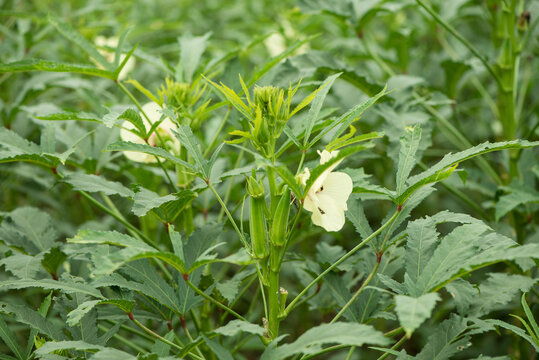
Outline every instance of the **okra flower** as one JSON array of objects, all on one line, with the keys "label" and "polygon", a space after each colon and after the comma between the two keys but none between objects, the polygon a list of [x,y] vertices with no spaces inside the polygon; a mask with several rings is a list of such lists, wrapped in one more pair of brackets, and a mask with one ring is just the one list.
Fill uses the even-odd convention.
[{"label": "okra flower", "polygon": [[[176,126],[167,116],[159,125],[155,131],[151,134],[147,140],[147,144],[151,146],[160,146],[176,154],[178,154],[180,150],[180,143],[174,135],[171,129],[176,129]],[[150,122],[141,114],[146,131],[149,131],[153,123],[159,121],[162,115],[160,111],[161,107],[156,102],[150,102],[141,107],[143,112],[147,115]],[[123,141],[127,141],[139,144],[146,144],[146,142],[138,136],[127,130],[129,129],[133,129],[134,125],[127,121],[124,121],[121,128],[120,136]],[[137,162],[150,163],[157,162],[156,158],[152,155],[139,152],[128,151],[124,151],[124,155],[129,159]]]},{"label": "okra flower", "polygon": [[[322,227],[328,231],[339,231],[343,226],[345,222],[345,217],[344,213],[347,209],[347,200],[353,189],[353,184],[352,180],[348,174],[341,172],[333,172],[333,170],[342,161],[338,161],[327,169],[317,178],[309,189],[304,200],[304,208],[312,213],[311,218],[314,224]],[[320,164],[324,164],[337,155],[338,151],[329,152],[325,150],[321,152],[317,151],[321,157]],[[308,168],[305,168],[304,172],[298,177],[304,186],[311,175]]]}]

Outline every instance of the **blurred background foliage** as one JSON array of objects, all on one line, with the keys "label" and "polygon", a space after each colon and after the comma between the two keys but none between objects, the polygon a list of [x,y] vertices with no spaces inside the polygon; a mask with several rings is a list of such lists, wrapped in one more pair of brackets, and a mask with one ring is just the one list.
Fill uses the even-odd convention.
[{"label": "blurred background foliage", "polygon": [[[50,13],[68,23],[93,44],[98,36],[119,37],[128,31],[124,53],[137,44],[133,56],[137,64],[128,75],[156,95],[167,77],[178,78],[181,43],[178,39],[209,35],[198,71],[210,79],[221,81],[237,91],[241,89],[238,74],[249,80],[273,58],[290,46],[295,47],[285,59],[274,64],[256,83],[286,87],[302,79],[298,100],[333,73],[343,72],[327,97],[322,114],[327,118],[336,116],[379,92],[386,83],[391,91],[355,124],[358,132],[383,131],[386,135],[371,152],[360,153],[346,163],[346,168],[363,170],[367,181],[393,190],[399,142],[406,128],[420,123],[423,135],[419,148],[420,167],[427,167],[449,152],[455,152],[483,142],[519,139],[538,140],[539,58],[539,1],[463,0],[448,1],[376,0],[242,0],[32,1],[0,0],[0,63],[6,64],[29,58],[36,58],[96,66],[84,51],[62,36],[47,18]],[[470,214],[522,244],[537,243],[537,179],[539,172],[536,149],[495,153],[464,164],[414,211],[414,219],[446,210]],[[90,112],[101,116],[127,108],[131,101],[111,79],[53,72],[5,72],[0,75],[0,124],[37,144],[47,123],[34,116],[64,111]],[[0,164],[0,210],[5,214],[25,205],[38,208],[49,214],[58,238],[72,237],[80,227],[123,230],[122,225],[70,189],[68,185],[56,181],[51,171],[28,163]],[[119,137],[119,130],[91,123],[65,122],[56,128],[58,146],[63,152],[91,130],[92,134],[80,141],[66,165],[90,174],[104,174],[108,180],[139,184],[162,195],[167,193],[161,170],[127,162],[120,153],[101,151]],[[329,234],[314,227],[302,233],[295,246],[300,257],[314,257],[329,250],[320,245],[325,243],[349,249],[359,241],[353,227],[349,222],[341,232]],[[314,298],[283,325],[283,331],[297,337],[315,324],[328,320],[334,312],[334,300],[323,286],[321,296]],[[512,354],[512,358],[532,358],[534,350],[514,336],[498,336],[491,333],[474,337],[474,348],[464,356]],[[116,205],[129,220],[164,243],[166,232],[159,220],[151,216],[137,218],[128,212],[129,201],[115,198]],[[196,225],[221,218],[219,205],[208,191],[193,201]],[[420,350],[437,320],[444,319],[452,306],[450,299],[404,348],[413,355]],[[376,196],[361,195],[369,222],[379,224],[393,204],[378,202]],[[227,108],[216,109],[202,124],[197,135],[209,144]],[[504,63],[517,70],[510,89],[501,87],[482,61],[482,56],[501,78]],[[228,201],[237,212],[244,194],[244,181],[221,183],[218,188],[224,194],[228,185],[233,187]],[[534,264],[497,264],[495,271],[512,271],[538,277]],[[283,270],[290,287],[306,282],[305,273],[291,266]],[[220,165],[225,171],[246,164],[232,148]],[[467,46],[425,11],[424,2],[471,45]],[[507,313],[520,308],[517,296],[506,306],[488,309],[508,321]],[[240,115],[234,110],[219,139],[224,139],[227,132],[239,127]],[[36,309],[42,300],[37,290],[26,290],[24,301]],[[290,149],[281,160],[287,164],[298,164],[301,153]],[[514,130],[507,122],[507,91],[513,102]],[[504,24],[504,7],[511,7],[514,14],[511,32]],[[468,280],[481,281],[489,272],[481,269]],[[16,300],[19,292],[3,294],[3,301]],[[530,294],[533,311],[537,311],[537,291]],[[141,103],[147,102],[143,94],[129,85]],[[216,103],[219,97],[208,88],[205,95]],[[304,230],[312,225],[305,215],[300,222]],[[500,198],[511,201],[509,208],[500,209]],[[513,48],[505,54],[509,30]],[[313,153],[307,159],[308,166],[319,161]],[[248,309],[248,298],[237,305]],[[11,250],[2,244],[0,249],[5,255]],[[228,230],[224,237],[233,240],[234,234]],[[297,127],[302,120],[301,114],[292,125]],[[334,358],[344,358],[345,353],[337,353]]]}]

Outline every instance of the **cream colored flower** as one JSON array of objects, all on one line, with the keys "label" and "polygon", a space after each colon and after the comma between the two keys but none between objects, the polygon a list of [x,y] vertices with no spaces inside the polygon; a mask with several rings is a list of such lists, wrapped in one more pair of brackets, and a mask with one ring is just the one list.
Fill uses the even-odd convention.
[{"label": "cream colored flower", "polygon": [[[345,217],[344,213],[347,209],[347,200],[353,189],[353,182],[349,175],[341,172],[332,172],[334,168],[342,161],[338,161],[327,169],[317,178],[309,189],[304,200],[304,208],[312,213],[312,220],[314,224],[322,227],[328,231],[337,231],[341,229],[345,222]],[[329,152],[325,150],[321,152],[317,151],[321,157],[320,164],[323,164],[338,155],[338,151]],[[308,168],[305,168],[304,172],[298,177],[304,186],[311,175]]]},{"label": "cream colored flower", "polygon": [[[103,36],[97,36],[95,39],[95,44],[99,47],[104,47],[117,48],[119,39],[117,37],[113,37],[107,38]],[[135,57],[131,56],[119,74],[117,79],[121,80],[125,78],[129,72],[133,70],[135,66]],[[115,53],[111,51],[109,51],[102,49],[98,49],[99,53],[104,56],[107,61],[111,63],[114,61]],[[122,63],[126,56],[125,54],[121,54],[119,63]]]},{"label": "cream colored flower", "polygon": [[[172,121],[167,117],[160,124],[154,132],[148,137],[148,144],[151,146],[159,146],[164,147],[173,152],[178,154],[180,150],[180,143],[174,135],[172,130],[177,128]],[[140,114],[143,120],[144,125],[147,131],[149,131],[152,124],[160,120],[162,115],[160,111],[161,107],[156,102],[151,102],[144,105],[142,109],[149,118],[150,124],[142,114]],[[134,125],[127,121],[124,121],[120,132],[120,136],[123,141],[128,141],[139,144],[146,144],[146,142],[138,136],[127,130],[128,129],[134,129]],[[137,162],[152,163],[157,162],[155,156],[139,152],[128,151],[124,151],[124,155],[129,159]]]}]

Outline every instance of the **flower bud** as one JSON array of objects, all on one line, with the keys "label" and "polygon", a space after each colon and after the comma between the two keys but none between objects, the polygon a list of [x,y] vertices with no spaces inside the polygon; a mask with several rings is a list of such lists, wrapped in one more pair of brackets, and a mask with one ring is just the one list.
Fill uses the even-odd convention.
[{"label": "flower bud", "polygon": [[249,195],[253,198],[260,198],[264,196],[264,187],[262,183],[256,179],[256,175],[253,170],[253,175],[251,175],[247,181],[247,191]]},{"label": "flower bud", "polygon": [[530,11],[526,10],[527,11],[522,12],[518,19],[517,24],[517,28],[519,32],[521,34],[527,31],[530,21],[531,16]]},{"label": "flower bud", "polygon": [[284,246],[286,242],[286,238],[288,226],[288,221],[290,209],[290,191],[287,187],[282,195],[276,209],[272,224],[271,237],[271,241],[273,245],[278,246]]},{"label": "flower bud", "polygon": [[263,197],[257,198],[250,196],[250,218],[249,222],[250,228],[250,233],[253,256],[258,259],[264,259],[268,254],[266,243],[266,224],[264,214],[265,201]]}]

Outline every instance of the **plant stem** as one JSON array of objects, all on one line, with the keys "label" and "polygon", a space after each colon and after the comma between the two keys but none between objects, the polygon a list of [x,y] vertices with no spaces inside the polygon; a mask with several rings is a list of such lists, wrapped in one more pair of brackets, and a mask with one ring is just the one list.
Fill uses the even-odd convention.
[{"label": "plant stem", "polygon": [[[224,203],[228,203],[232,188],[233,188],[235,180],[235,176],[231,176],[229,180],[228,181],[228,186],[225,194]],[[245,151],[242,149],[239,154],[237,159],[234,165],[234,169],[237,169],[241,163],[242,160],[244,155]],[[219,216],[217,222],[221,221],[224,214],[224,207],[222,207],[220,211]]]},{"label": "plant stem", "polygon": [[356,301],[358,297],[365,288],[370,282],[374,276],[381,262],[377,261],[376,264],[371,272],[365,280],[361,286],[345,305],[342,308],[337,314],[330,322],[330,324],[331,324],[338,320],[351,305]]},{"label": "plant stem", "polygon": [[205,151],[203,155],[205,157],[207,157],[211,150],[215,145],[216,142],[219,137],[220,133],[224,126],[225,125],[230,113],[231,113],[231,106],[229,106],[227,111],[221,122],[212,139]]},{"label": "plant stem", "polygon": [[228,312],[232,315],[241,320],[246,321],[248,321],[246,319],[225,305],[216,300],[210,296],[206,294],[192,283],[191,281],[187,280],[186,279],[186,283],[198,294],[218,307]]},{"label": "plant stem", "polygon": [[[279,297],[280,299],[279,286],[279,270],[275,271],[270,269],[269,274],[268,306],[269,307],[268,311],[269,315],[268,322],[268,331],[270,339],[274,339],[278,336],[280,320],[279,318],[280,306]],[[272,247],[271,256],[277,255],[276,247]]]},{"label": "plant stem", "polygon": [[[118,341],[131,348],[139,353],[144,354],[148,353],[148,350],[145,349],[128,339],[117,333],[113,335],[113,338],[117,339]],[[104,326],[99,324],[97,327],[105,332],[109,331],[110,329]]]},{"label": "plant stem", "polygon": [[359,244],[336,261],[320,274],[296,296],[292,302],[288,305],[282,315],[282,317],[286,317],[296,304],[302,296],[306,294],[309,289],[313,286],[327,274],[347,259],[375,237],[389,225],[399,216],[400,212],[396,211],[384,224]]},{"label": "plant stem", "polygon": [[501,81],[498,75],[492,66],[489,64],[487,59],[481,55],[481,53],[470,43],[454,28],[437,14],[434,10],[425,4],[423,0],[416,0],[419,6],[420,6],[430,14],[437,22],[454,36],[458,40],[472,52],[472,54],[480,60],[499,85],[501,85]]},{"label": "plant stem", "polygon": [[215,189],[211,184],[208,184],[208,187],[212,192],[215,196],[227,215],[228,218],[235,230],[238,234],[240,238],[240,240],[245,248],[245,249],[249,250],[250,248],[246,240],[243,235],[243,234],[238,227],[227,207]]},{"label": "plant stem", "polygon": [[[400,347],[407,339],[406,335],[405,335],[391,347],[391,350],[394,350]],[[385,353],[381,355],[377,360],[382,360],[386,358],[386,357],[390,355],[389,353]]]},{"label": "plant stem", "polygon": [[132,313],[128,314],[131,320],[145,332],[151,336],[164,343],[178,350],[182,350],[184,349],[180,346],[172,342],[161,336],[145,326],[136,319],[133,317]]}]

